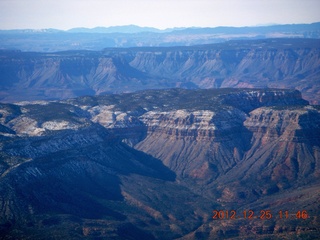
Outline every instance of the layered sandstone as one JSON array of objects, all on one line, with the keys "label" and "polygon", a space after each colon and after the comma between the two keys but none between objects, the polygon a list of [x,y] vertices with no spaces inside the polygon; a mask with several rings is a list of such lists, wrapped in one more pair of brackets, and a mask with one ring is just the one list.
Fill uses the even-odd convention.
[{"label": "layered sandstone", "polygon": [[[133,93],[71,99],[65,101],[37,102],[24,102],[17,104],[0,104],[0,231],[20,239],[25,231],[34,237],[41,235],[89,237],[97,236],[102,238],[123,237],[157,239],[195,239],[199,237],[245,237],[282,236],[292,231],[303,236],[318,237],[318,208],[320,165],[320,107],[308,105],[296,90],[254,89],[221,89],[199,90],[170,89],[166,90],[152,90]],[[244,211],[252,209],[257,213],[267,208],[275,214],[273,219],[267,222],[257,218],[251,220],[237,219],[212,220],[211,212],[215,209],[221,210],[234,209],[240,214]],[[308,211],[308,219],[280,219],[275,217],[280,210],[288,210],[293,217],[298,210]]]},{"label": "layered sandstone", "polygon": [[192,89],[199,88],[203,89],[232,87],[243,88],[279,88],[296,89],[301,91],[305,99],[314,104],[319,103],[319,77],[320,69],[319,40],[313,39],[265,39],[267,40],[232,41],[221,44],[184,47],[154,48],[105,49],[104,51],[74,51],[54,53],[40,53],[9,51],[0,52],[0,100],[10,102],[26,100],[53,99],[63,99],[86,95],[97,95],[109,93],[129,92],[146,89],[160,89],[174,87],[179,87]]}]

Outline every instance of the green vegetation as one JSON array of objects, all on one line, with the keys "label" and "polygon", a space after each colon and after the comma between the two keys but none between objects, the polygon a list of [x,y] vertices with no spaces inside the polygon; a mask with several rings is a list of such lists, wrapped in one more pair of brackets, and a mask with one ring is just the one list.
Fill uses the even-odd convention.
[{"label": "green vegetation", "polygon": [[168,111],[176,109],[201,110],[216,110],[223,107],[229,107],[228,105],[222,104],[221,98],[223,95],[247,91],[244,89],[231,89],[227,88],[223,89],[201,89],[195,90],[179,89],[156,90],[146,90],[133,93],[117,94],[107,95],[95,97],[80,97],[76,99],[70,100],[70,102],[79,105],[86,105],[90,106],[103,105],[115,105],[115,109],[121,111],[134,111],[138,109],[145,108],[152,111],[154,109],[164,111]]},{"label": "green vegetation", "polygon": [[28,111],[28,115],[32,118],[40,122],[43,122],[55,120],[65,120],[67,121],[79,123],[78,119],[79,117],[78,113],[76,112],[81,110],[75,107],[68,104],[61,103],[55,102],[51,102],[50,104],[44,105],[35,104],[23,106]]},{"label": "green vegetation", "polygon": [[[105,95],[93,97],[89,96],[81,97],[74,99],[68,100],[68,103],[83,106],[111,105],[115,105],[115,110],[122,111],[145,111],[142,109],[162,111],[168,111],[180,109],[187,109],[191,111],[204,110],[208,110],[215,111],[223,109],[229,109],[235,107],[240,108],[250,104],[252,100],[248,99],[245,99],[245,96],[238,96],[238,94],[256,91],[267,91],[265,92],[280,91],[273,89],[236,89],[230,88],[208,89],[195,89],[191,90],[185,89],[174,88],[172,89],[146,90],[130,93]],[[297,100],[298,107],[294,102],[289,103],[275,102],[280,105],[276,107],[280,109],[293,108],[299,108],[304,105]],[[280,90],[281,91],[292,92],[292,90]],[[259,106],[258,105],[251,108],[252,109]],[[246,111],[251,109],[241,109]]]}]

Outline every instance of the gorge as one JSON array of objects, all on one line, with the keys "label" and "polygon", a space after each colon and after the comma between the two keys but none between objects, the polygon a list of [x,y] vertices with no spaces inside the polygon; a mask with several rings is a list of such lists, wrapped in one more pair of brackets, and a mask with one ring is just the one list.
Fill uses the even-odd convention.
[{"label": "gorge", "polygon": [[113,93],[131,92],[144,89],[185,88],[190,89],[225,88],[229,87],[238,88],[277,88],[296,89],[301,91],[303,98],[307,100],[312,104],[319,104],[319,80],[320,70],[319,39],[286,39],[237,40],[216,44],[176,47],[107,48],[101,51],[86,51],[82,50],[46,53],[26,52],[7,50],[0,51],[0,102],[12,102],[28,100],[56,100],[87,95],[97,95]]},{"label": "gorge", "polygon": [[[145,90],[131,93],[86,96],[56,101],[26,101],[13,104],[3,102],[0,106],[1,157],[0,174],[0,226],[2,236],[17,238],[31,237],[37,239],[45,237],[65,238],[152,239],[211,239],[251,237],[257,239],[269,237],[289,239],[293,237],[316,238],[320,236],[319,222],[320,172],[320,108],[307,102],[298,90],[272,89],[233,89],[229,88],[213,89],[174,89]],[[214,218],[213,210],[237,212],[237,218]],[[245,219],[241,213],[250,210],[254,212],[254,219]],[[272,217],[268,219],[261,219],[261,211],[271,211]],[[289,211],[288,218],[278,216],[280,211]]]}]

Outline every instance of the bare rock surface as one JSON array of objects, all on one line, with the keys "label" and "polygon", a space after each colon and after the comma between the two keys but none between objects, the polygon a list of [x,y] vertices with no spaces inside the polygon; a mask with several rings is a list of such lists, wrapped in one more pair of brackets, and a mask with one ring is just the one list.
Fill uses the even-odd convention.
[{"label": "bare rock surface", "polygon": [[228,87],[239,88],[282,88],[299,90],[305,98],[313,104],[319,104],[320,88],[319,76],[320,72],[320,60],[319,39],[289,39],[272,39],[231,41],[217,44],[177,47],[119,48],[109,48],[99,51],[71,51],[51,53],[42,53],[11,51],[0,51],[0,101],[13,102],[29,100],[58,100],[87,95],[98,95],[108,93],[132,92],[138,90],[171,88],[176,87],[192,89],[224,88]]},{"label": "bare rock surface", "polygon": [[[300,238],[319,238],[320,134],[320,110],[318,106],[309,105],[297,90],[263,89],[212,89],[202,90],[168,89],[164,90],[151,90],[132,93],[107,95],[95,97],[86,96],[62,101],[34,102],[21,102],[17,104],[0,104],[0,224],[1,236],[15,238],[31,237],[35,239],[45,237],[69,238],[152,239],[211,239],[252,237],[256,239],[292,237],[293,233]],[[271,219],[261,219],[261,211],[268,211],[273,214]],[[254,212],[252,219],[244,219],[244,213],[250,210]],[[236,220],[226,215],[227,211],[236,210]],[[224,211],[223,217],[214,218],[214,210]],[[288,218],[283,214],[281,219],[278,211],[288,211]]]}]

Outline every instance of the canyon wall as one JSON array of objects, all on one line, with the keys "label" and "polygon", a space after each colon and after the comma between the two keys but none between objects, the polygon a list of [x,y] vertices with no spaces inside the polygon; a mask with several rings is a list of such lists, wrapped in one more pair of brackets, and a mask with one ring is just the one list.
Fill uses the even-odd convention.
[{"label": "canyon wall", "polygon": [[[111,238],[184,239],[246,237],[250,235],[255,238],[292,236],[319,237],[319,224],[320,128],[320,110],[318,106],[309,105],[297,90],[263,89],[212,89],[202,90],[168,89],[164,90],[148,90],[133,93],[82,97],[60,101],[21,102],[16,104],[0,104],[0,236],[10,236],[20,238],[24,236],[57,236],[82,238],[93,237]],[[250,208],[256,213],[255,219],[212,219],[213,209],[224,210],[235,209],[239,216]],[[259,211],[268,209],[275,215],[271,220],[263,221],[258,218]],[[276,214],[280,211],[289,210],[291,219],[281,219]],[[293,219],[300,210],[307,211],[308,215],[305,219]]]},{"label": "canyon wall", "polygon": [[319,89],[320,61],[319,40],[313,39],[265,39],[267,40],[234,41],[218,44],[184,47],[107,49],[98,52],[88,51],[75,51],[52,53],[37,53],[13,51],[0,51],[0,101],[11,102],[25,100],[54,99],[61,99],[86,95],[98,95],[108,93],[130,92],[138,90],[179,87],[186,88],[223,88],[227,87],[246,88],[279,88],[296,89],[302,92],[303,97],[313,104],[319,103]]}]

